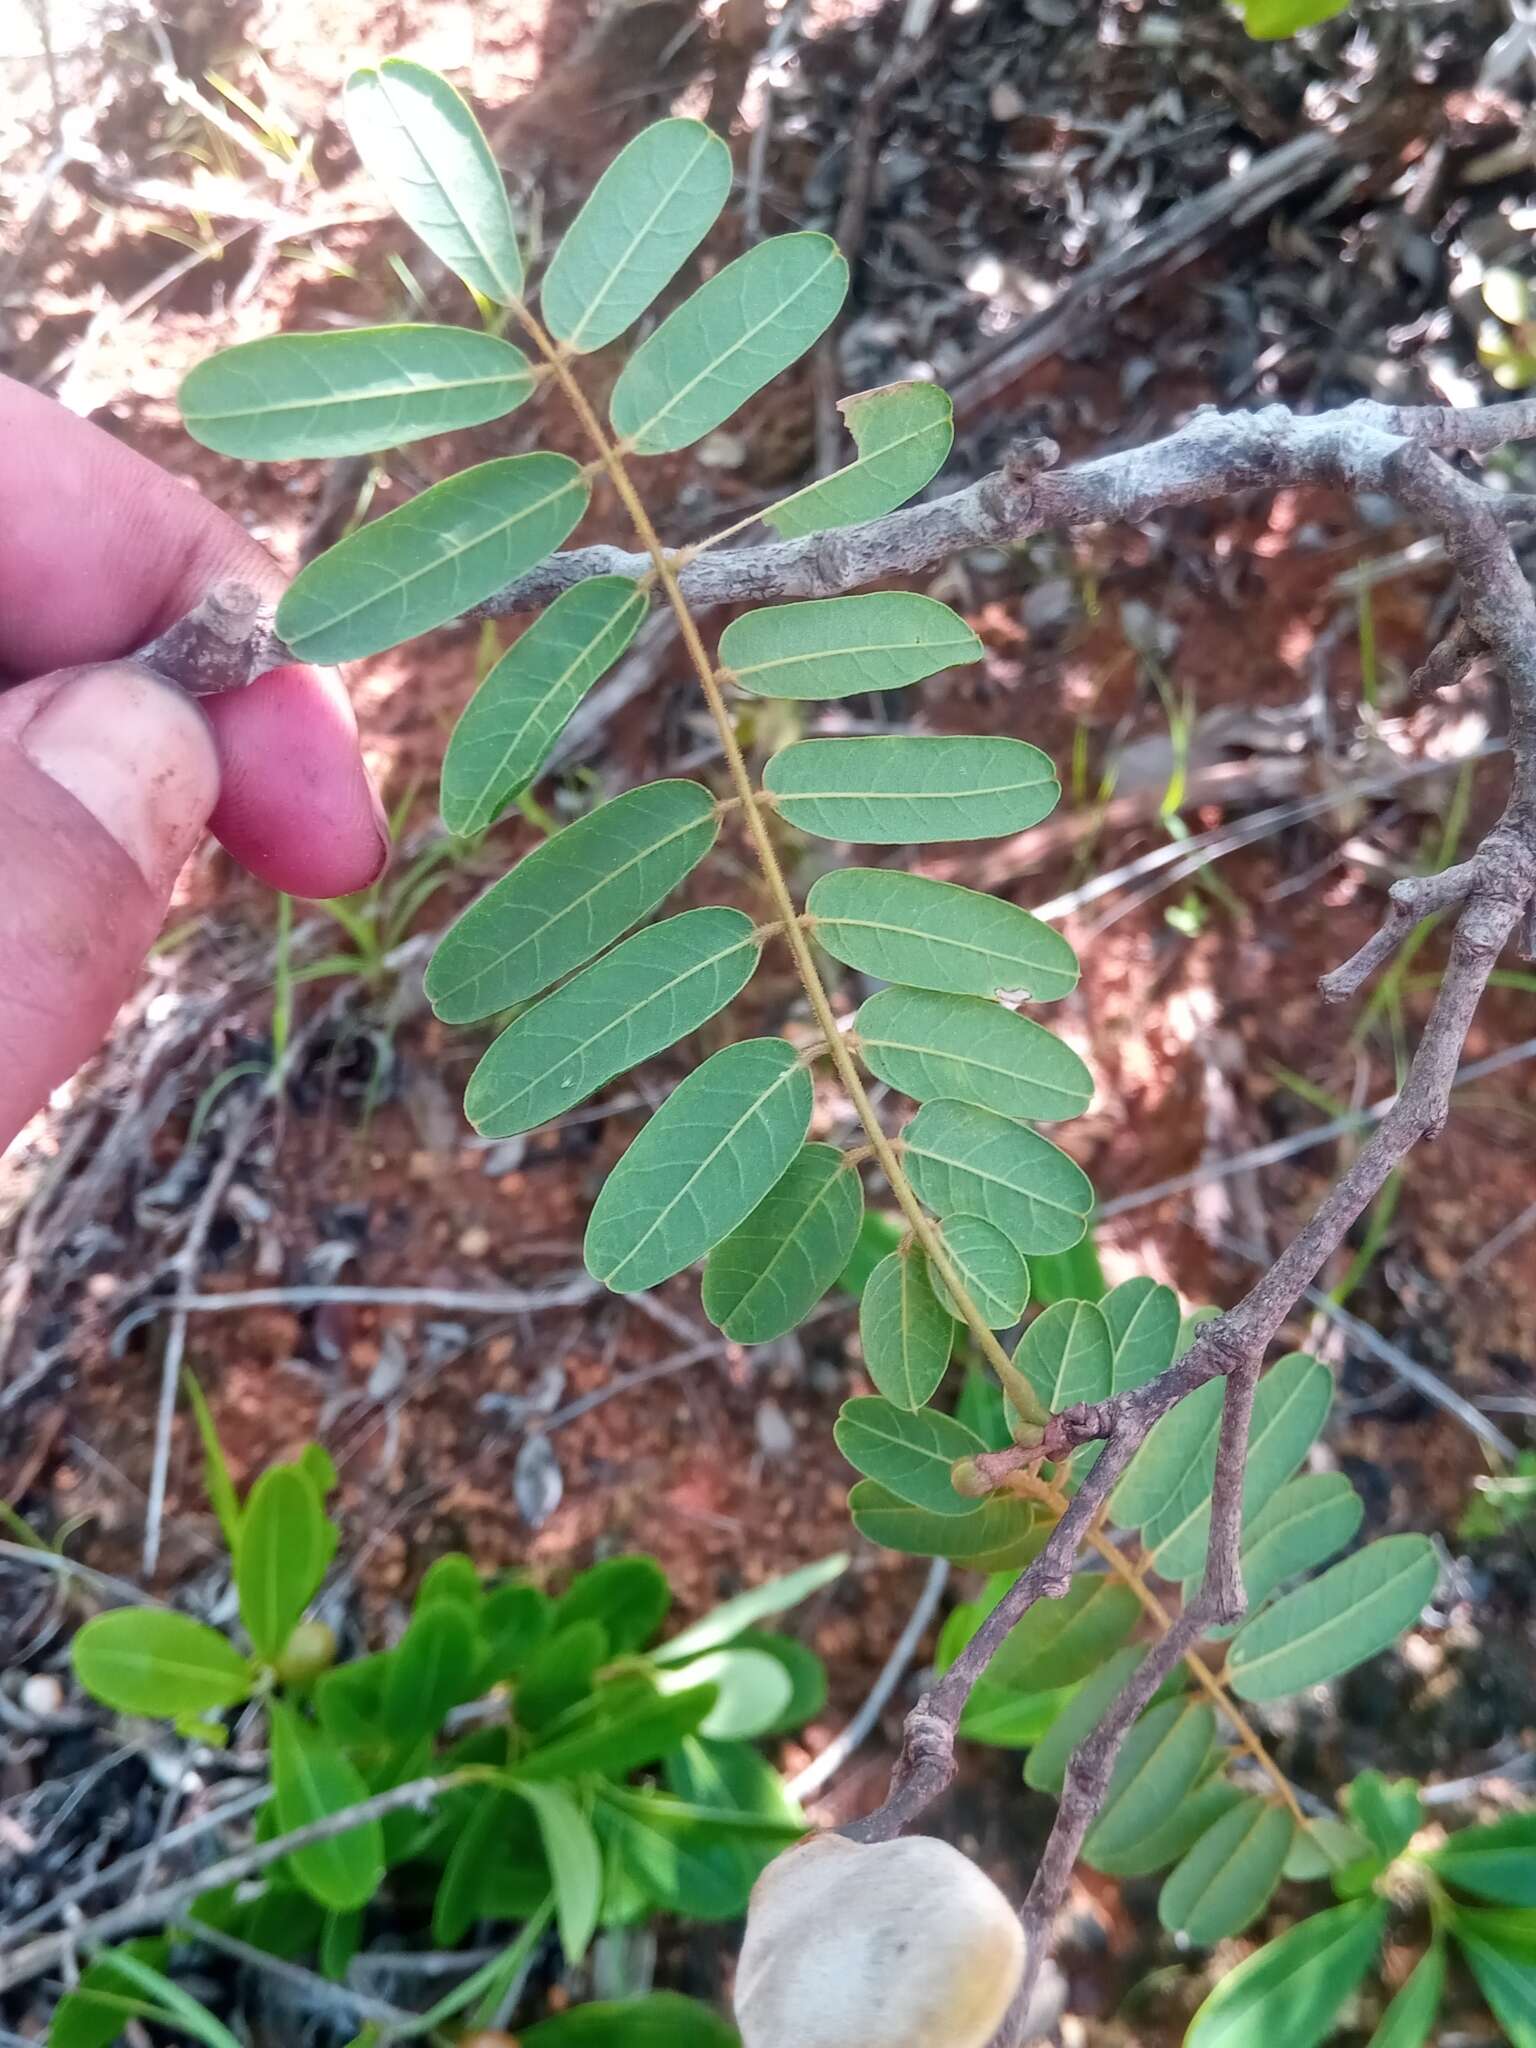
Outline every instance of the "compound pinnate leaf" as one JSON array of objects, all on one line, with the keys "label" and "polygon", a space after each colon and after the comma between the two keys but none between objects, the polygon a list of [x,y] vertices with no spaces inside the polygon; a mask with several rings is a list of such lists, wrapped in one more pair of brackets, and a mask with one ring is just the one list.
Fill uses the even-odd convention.
[{"label": "compound pinnate leaf", "polygon": [[633,935],[518,1017],[489,1047],[471,1076],[465,1095],[465,1114],[482,1136],[505,1137],[532,1129],[571,1108],[609,1080],[689,1035],[732,1000],[750,978],[760,954],[752,920],[739,911],[714,908],[685,912]]},{"label": "compound pinnate leaf", "polygon": [[759,1038],[728,1046],[698,1067],[657,1110],[607,1179],[590,1216],[583,1250],[588,1270],[617,1293],[649,1288],[701,1258],[743,1221],[778,1181],[805,1140],[812,1107],[812,1081],[794,1049],[783,1040]]},{"label": "compound pinnate leaf", "polygon": [[672,118],[651,124],[628,144],[601,177],[560,242],[540,287],[542,318],[551,335],[579,354],[599,349],[620,335],[643,313],[703,239],[721,211],[731,186],[731,158],[726,144],[696,119]]},{"label": "compound pinnate leaf", "polygon": [[719,827],[714,801],[702,784],[669,779],[625,792],[567,827],[532,852],[455,921],[439,944],[425,976],[425,990],[439,1018],[454,1023],[473,1021],[530,998],[587,961],[656,906],[711,849]]},{"label": "compound pinnate leaf", "polygon": [[255,1483],[243,1514],[235,1557],[235,1577],[241,1616],[257,1655],[268,1663],[276,1660],[301,1613],[318,1588],[329,1558],[325,1515],[312,1480],[299,1466],[290,1464],[271,1467]]},{"label": "compound pinnate leaf", "polygon": [[1095,1303],[1067,1301],[1048,1307],[1026,1330],[1014,1354],[1014,1365],[1023,1373],[1051,1414],[1081,1402],[1100,1402],[1112,1392],[1113,1346],[1105,1316]]},{"label": "compound pinnate leaf", "polygon": [[[293,1832],[365,1801],[368,1788],[353,1763],[280,1699],[268,1701],[272,1776],[279,1831]],[[385,1869],[381,1823],[374,1818],[342,1833],[291,1851],[286,1863],[301,1886],[328,1909],[341,1912],[366,1905],[382,1883]]]},{"label": "compound pinnate leaf", "polygon": [[954,1321],[940,1303],[931,1284],[926,1261],[911,1249],[890,1253],[875,1267],[860,1299],[859,1328],[866,1369],[880,1393],[896,1406],[914,1412],[924,1406],[939,1386],[950,1359],[954,1336]]},{"label": "compound pinnate leaf", "polygon": [[999,1228],[1020,1251],[1031,1254],[1065,1251],[1083,1235],[1093,1199],[1091,1186],[1079,1167],[1045,1139],[1006,1118],[968,1104],[940,1100],[923,1105],[905,1127],[900,1141],[909,1176],[922,1199],[943,1219],[957,1214],[978,1215]]},{"label": "compound pinnate leaf", "polygon": [[[1301,1463],[1326,1418],[1333,1396],[1333,1375],[1315,1359],[1297,1352],[1280,1359],[1262,1378],[1255,1396],[1244,1475],[1245,1512],[1270,1500]],[[1209,1535],[1209,1502],[1188,1504],[1180,1520],[1167,1529],[1159,1519],[1157,1536],[1146,1532],[1156,1551],[1156,1569],[1164,1578],[1181,1579],[1201,1569]]]},{"label": "compound pinnate leaf", "polygon": [[1503,1905],[1536,1908],[1536,1813],[1516,1814],[1487,1826],[1460,1830],[1427,1859],[1443,1880],[1468,1895]]},{"label": "compound pinnate leaf", "polygon": [[732,1641],[761,1622],[791,1610],[844,1574],[851,1562],[847,1554],[836,1553],[783,1575],[777,1576],[730,1599],[651,1652],[652,1661],[661,1665],[679,1662]]},{"label": "compound pinnate leaf", "polygon": [[1213,1379],[1182,1401],[1156,1424],[1136,1454],[1111,1499],[1111,1518],[1122,1527],[1143,1529],[1149,1544],[1176,1528],[1210,1496],[1223,1401],[1224,1382]]},{"label": "compound pinnate leaf", "polygon": [[1173,1361],[1181,1320],[1178,1299],[1173,1289],[1140,1275],[1110,1290],[1099,1303],[1109,1328],[1114,1354],[1112,1391],[1118,1395],[1157,1377]]},{"label": "compound pinnate leaf", "polygon": [[[985,998],[941,994],[930,990],[892,987],[866,1000],[856,1018],[857,1044],[866,1064],[881,1079],[918,1102],[940,1097],[966,1102],[1018,1119],[1064,1119],[1080,1114],[1092,1097],[1093,1079],[1078,1054],[1037,1023]],[[1178,1307],[1170,1289],[1161,1290],[1174,1304],[1174,1329]]]},{"label": "compound pinnate leaf", "polygon": [[838,406],[858,451],[857,461],[772,506],[761,517],[786,541],[882,516],[906,502],[936,474],[948,456],[953,439],[953,406],[948,394],[935,384],[907,381],[845,397]]},{"label": "compound pinnate leaf", "polygon": [[1255,2048],[1255,2043],[1283,2042],[1286,2048],[1314,2048],[1326,2038],[1344,2001],[1361,1981],[1375,1956],[1390,1910],[1387,1901],[1372,1898],[1354,1901],[1306,1919],[1225,1975],[1194,2017],[1184,2048]]},{"label": "compound pinnate leaf", "polygon": [[445,78],[412,60],[393,58],[354,73],[345,90],[346,121],[358,154],[395,209],[427,246],[476,293],[500,305],[515,302],[523,287],[523,265],[505,184],[490,148],[470,108]]},{"label": "compound pinnate leaf", "polygon": [[1203,1946],[1244,1930],[1258,1917],[1278,1884],[1295,1829],[1291,1814],[1284,1808],[1254,1798],[1247,1798],[1223,1816],[1183,1857],[1163,1885],[1157,1907],[1163,1927]]},{"label": "compound pinnate leaf", "polygon": [[1146,1656],[1146,1647],[1134,1644],[1116,1652],[1083,1682],[1040,1741],[1032,1748],[1024,1768],[1024,1781],[1035,1790],[1060,1794],[1072,1753],[1092,1733]]},{"label": "compound pinnate leaf", "polygon": [[1366,2048],[1424,2048],[1429,2041],[1444,1989],[1446,1966],[1444,1947],[1438,1941],[1426,1951],[1387,2008]]},{"label": "compound pinnate leaf", "polygon": [[348,536],[300,572],[279,603],[275,628],[299,659],[327,663],[363,658],[449,621],[523,574],[566,538],[586,507],[590,489],[579,465],[563,455],[536,453],[487,461],[435,485]]},{"label": "compound pinnate leaf", "polygon": [[717,427],[759,389],[808,350],[835,318],[847,291],[848,267],[835,242],[823,234],[805,233],[770,238],[723,268],[662,323],[632,355],[616,382],[609,405],[613,431],[636,453],[657,454],[685,448]]},{"label": "compound pinnate leaf", "polygon": [[820,700],[905,687],[952,667],[977,661],[984,650],[978,638],[959,615],[937,600],[913,593],[887,592],[783,604],[747,612],[727,626],[718,644],[723,676],[754,695],[800,700]]},{"label": "compound pinnate leaf", "polygon": [[648,602],[629,578],[593,577],[562,593],[490,669],[457,723],[443,761],[441,811],[449,831],[467,836],[484,830],[536,779],[555,743],[587,691],[628,646],[645,614]]},{"label": "compound pinnate leaf", "polygon": [[1342,1472],[1307,1473],[1285,1485],[1254,1513],[1242,1536],[1241,1569],[1250,1609],[1255,1610],[1285,1581],[1326,1561],[1342,1549],[1357,1532],[1365,1511],[1360,1496]]},{"label": "compound pinnate leaf", "polygon": [[702,1304],[707,1315],[732,1341],[752,1344],[769,1342],[797,1325],[834,1282],[847,1263],[862,1217],[863,1195],[858,1174],[836,1147],[807,1144],[752,1213],[709,1255],[702,1281]]},{"label": "compound pinnate leaf", "polygon": [[85,1690],[104,1704],[126,1714],[170,1717],[211,1713],[244,1699],[250,1692],[254,1674],[246,1660],[223,1635],[183,1615],[159,1609],[128,1608],[110,1611],[88,1620],[77,1633],[70,1650],[76,1675]]},{"label": "compound pinnate leaf", "polygon": [[1083,1856],[1097,1867],[1098,1854],[1114,1857],[1163,1826],[1193,1790],[1209,1755],[1215,1734],[1215,1718],[1209,1704],[1176,1697],[1150,1709],[1133,1727],[1120,1750],[1102,1812],[1084,1841]]},{"label": "compound pinnate leaf", "polygon": [[[874,1480],[861,1480],[851,1489],[848,1502],[851,1518],[859,1532],[882,1546],[907,1555],[945,1557],[975,1569],[1017,1568],[1044,1545],[1050,1526],[1036,1519],[1024,1503],[999,1496],[970,1506],[963,1514],[939,1514],[914,1506]],[[999,1561],[1005,1553],[1009,1558],[1006,1566]]]},{"label": "compound pinnate leaf", "polygon": [[954,1418],[926,1409],[913,1413],[877,1396],[857,1397],[844,1403],[833,1432],[839,1450],[857,1470],[902,1500],[931,1514],[953,1518],[974,1513],[975,1502],[954,1491],[951,1469],[958,1460],[974,1458],[986,1450],[982,1440]]},{"label": "compound pinnate leaf", "polygon": [[991,1682],[1033,1691],[1070,1684],[1094,1672],[1125,1643],[1141,1611],[1133,1589],[1105,1574],[1079,1576],[1062,1599],[1042,1600],[1029,1609],[1004,1639],[987,1672]]},{"label": "compound pinnate leaf", "polygon": [[[1029,1299],[1030,1279],[1026,1260],[999,1228],[978,1216],[956,1215],[946,1218],[940,1232],[944,1248],[961,1286],[990,1329],[1007,1328],[1018,1322]],[[958,1320],[962,1320],[941,1274],[935,1270],[931,1275],[935,1293],[942,1307]]]},{"label": "compound pinnate leaf", "polygon": [[1059,934],[1014,904],[955,885],[898,870],[846,867],[819,877],[806,897],[815,940],[842,964],[883,980],[930,990],[983,997],[1014,991],[1043,1002],[1067,995],[1076,985],[1079,967],[1071,948]]},{"label": "compound pinnate leaf", "polygon": [[183,421],[193,438],[222,454],[257,460],[336,458],[387,450],[421,438],[495,420],[521,405],[533,390],[533,372],[521,351],[492,334],[454,327],[404,324],[319,333],[274,335],[227,348],[195,367],[180,385],[179,400]]},{"label": "compound pinnate leaf", "polygon": [[789,744],[769,760],[762,780],[780,816],[796,828],[819,837],[853,843],[898,845],[978,839],[1019,831],[1039,821],[1055,807],[1060,792],[1049,757],[1022,741],[1006,737],[885,736],[815,739]]},{"label": "compound pinnate leaf", "polygon": [[1434,1590],[1440,1569],[1432,1542],[1420,1535],[1399,1535],[1379,1539],[1288,1594],[1244,1626],[1233,1640],[1227,1666],[1228,1681],[1241,1698],[1268,1701],[1335,1677],[1387,1648],[1416,1621]]}]

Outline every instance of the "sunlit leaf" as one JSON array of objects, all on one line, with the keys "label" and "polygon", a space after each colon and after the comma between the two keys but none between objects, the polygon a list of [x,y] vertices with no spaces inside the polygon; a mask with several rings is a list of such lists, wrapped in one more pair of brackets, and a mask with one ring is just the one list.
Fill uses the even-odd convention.
[{"label": "sunlit leaf", "polygon": [[603,1857],[592,1823],[566,1789],[554,1784],[519,1782],[516,1792],[533,1807],[555,1891],[557,1924],[564,1956],[571,1966],[580,1963],[596,1929],[601,1908],[603,1888]]},{"label": "sunlit leaf", "polygon": [[494,1041],[473,1072],[465,1094],[465,1113],[482,1136],[504,1137],[537,1127],[568,1110],[610,1080],[699,1029],[744,987],[758,962],[759,948],[751,919],[738,911],[712,908],[685,912],[633,935],[522,1014]]},{"label": "sunlit leaf", "polygon": [[1061,1302],[1045,1310],[1025,1331],[1014,1355],[1014,1363],[1035,1390],[1049,1413],[1080,1403],[1106,1400],[1112,1390],[1113,1349],[1107,1321],[1098,1305],[1086,1302]]},{"label": "sunlit leaf", "polygon": [[1184,1856],[1162,1886],[1157,1911],[1164,1927],[1203,1946],[1243,1931],[1258,1917],[1278,1884],[1296,1824],[1287,1808],[1248,1797],[1241,1804],[1224,1815]]},{"label": "sunlit leaf", "polygon": [[[1029,1299],[1029,1271],[1024,1257],[999,1228],[978,1216],[958,1215],[947,1217],[940,1229],[940,1238],[961,1285],[989,1328],[1004,1329],[1018,1322]],[[941,1273],[934,1269],[930,1275],[935,1293],[942,1307],[958,1319],[962,1319]]]},{"label": "sunlit leaf", "polygon": [[96,1699],[122,1713],[161,1717],[214,1713],[247,1697],[254,1677],[248,1662],[223,1635],[181,1614],[154,1608],[124,1608],[102,1613],[85,1622],[72,1640],[71,1656],[78,1682]]},{"label": "sunlit leaf", "polygon": [[280,334],[234,345],[195,366],[178,392],[183,422],[194,439],[225,455],[257,460],[337,458],[391,449],[418,439],[498,419],[524,402],[534,388],[531,368],[521,351],[492,334],[453,326],[401,325],[306,334]]},{"label": "sunlit leaf", "polygon": [[948,394],[933,383],[907,381],[856,394],[842,400],[838,408],[859,452],[857,461],[772,506],[761,517],[785,540],[884,516],[911,498],[943,467],[953,441],[953,407]]},{"label": "sunlit leaf", "polygon": [[1085,1680],[1039,1742],[1033,1747],[1024,1767],[1024,1781],[1035,1790],[1060,1794],[1072,1753],[1092,1733],[1147,1655],[1144,1645],[1132,1645],[1117,1651]]},{"label": "sunlit leaf", "polygon": [[[1261,1378],[1254,1401],[1244,1473],[1244,1513],[1268,1502],[1298,1468],[1323,1424],[1333,1397],[1333,1377],[1326,1367],[1303,1353],[1293,1353],[1281,1359]],[[1160,1517],[1154,1534],[1150,1526],[1144,1533],[1156,1552],[1156,1569],[1164,1578],[1181,1579],[1200,1570],[1208,1547],[1210,1512],[1208,1501],[1188,1505],[1181,1519],[1169,1527]]]},{"label": "sunlit leaf", "polygon": [[[283,1833],[295,1831],[365,1801],[369,1788],[351,1762],[280,1699],[268,1701],[273,1784],[278,1826]],[[385,1869],[381,1825],[376,1818],[341,1833],[290,1851],[286,1861],[295,1879],[329,1910],[343,1911],[366,1905],[382,1883]]]},{"label": "sunlit leaf", "polygon": [[1096,1865],[1099,1854],[1114,1857],[1163,1826],[1194,1788],[1206,1763],[1215,1735],[1214,1711],[1205,1702],[1176,1697],[1148,1710],[1131,1730],[1122,1745],[1101,1813],[1083,1842],[1084,1859]]},{"label": "sunlit leaf", "polygon": [[1245,28],[1250,36],[1259,40],[1281,39],[1326,21],[1347,10],[1352,0],[1241,0]]},{"label": "sunlit leaf", "polygon": [[1058,801],[1059,789],[1049,757],[1023,741],[997,737],[937,737],[905,735],[805,740],[786,746],[769,760],[762,780],[780,816],[797,829],[824,838],[855,843],[897,845],[978,839],[1022,830],[1046,816]]},{"label": "sunlit leaf", "polygon": [[630,579],[613,576],[593,577],[562,593],[491,668],[457,723],[444,758],[440,798],[444,822],[452,832],[468,837],[485,829],[536,779],[557,739],[589,688],[628,646],[646,612],[647,600]]},{"label": "sunlit leaf", "polygon": [[1014,991],[1045,1002],[1069,994],[1079,978],[1076,957],[1062,936],[1017,906],[994,897],[904,871],[854,867],[821,875],[808,893],[807,906],[816,940],[835,958],[867,975],[924,989],[979,997]]},{"label": "sunlit leaf", "polygon": [[1388,1647],[1418,1618],[1435,1587],[1440,1568],[1433,1544],[1423,1536],[1406,1534],[1379,1539],[1283,1597],[1244,1626],[1232,1642],[1227,1668],[1229,1682],[1240,1697],[1255,1701],[1270,1700],[1338,1676]]},{"label": "sunlit leaf", "polygon": [[1307,1918],[1224,1975],[1198,2011],[1185,2038],[1185,2048],[1256,2048],[1259,2043],[1282,2042],[1285,2048],[1315,2048],[1327,2036],[1342,2005],[1362,1979],[1376,1954],[1390,1909],[1385,1900],[1357,1900]]},{"label": "sunlit leaf", "polygon": [[268,1663],[276,1660],[301,1613],[319,1587],[329,1556],[324,1512],[312,1481],[297,1465],[269,1467],[254,1484],[243,1513],[234,1562],[241,1616],[257,1655]]},{"label": "sunlit leaf", "polygon": [[275,627],[298,659],[326,663],[363,658],[453,619],[524,574],[567,537],[586,507],[590,489],[579,465],[563,455],[535,453],[487,461],[423,490],[404,504],[347,536],[299,573],[279,603]]},{"label": "sunlit leaf", "polygon": [[859,1328],[866,1369],[880,1393],[896,1406],[913,1412],[923,1407],[937,1389],[948,1365],[954,1338],[954,1322],[936,1297],[924,1258],[912,1249],[890,1253],[875,1269],[861,1294]]},{"label": "sunlit leaf", "polygon": [[1079,1576],[1061,1599],[1038,1600],[1009,1632],[991,1662],[988,1674],[991,1681],[1033,1691],[1068,1684],[1091,1674],[1124,1643],[1142,1610],[1131,1588],[1105,1574]]},{"label": "sunlit leaf", "polygon": [[835,242],[823,234],[803,233],[770,238],[727,265],[678,308],[635,351],[620,374],[610,399],[610,418],[616,434],[637,453],[656,454],[688,447],[718,426],[759,389],[808,350],[836,316],[847,290],[848,267]]},{"label": "sunlit leaf", "polygon": [[663,1664],[678,1662],[732,1641],[761,1622],[790,1610],[841,1577],[851,1562],[846,1554],[837,1553],[752,1587],[709,1612],[678,1635],[653,1649],[652,1661]]},{"label": "sunlit leaf", "polygon": [[702,1301],[706,1314],[733,1342],[764,1344],[796,1327],[837,1278],[851,1253],[864,1205],[859,1175],[835,1146],[807,1144],[782,1177],[746,1219],[709,1256],[703,1276]]},{"label": "sunlit leaf", "polygon": [[716,1688],[717,1698],[699,1727],[700,1734],[718,1740],[743,1740],[764,1734],[779,1718],[790,1701],[792,1686],[788,1672],[780,1662],[762,1650],[728,1645],[657,1674],[663,1689],[710,1684]]},{"label": "sunlit leaf", "polygon": [[474,1021],[539,993],[558,978],[585,963],[662,901],[708,852],[719,830],[714,800],[701,784],[669,779],[629,790],[573,823],[535,849],[448,928],[425,974],[426,993],[439,1017],[454,1023]]},{"label": "sunlit leaf", "polygon": [[740,1041],[713,1055],[687,1077],[654,1114],[605,1182],[589,1220],[583,1252],[590,1272],[618,1293],[650,1287],[701,1258],[743,1221],[781,1177],[804,1141],[812,1110],[812,1081],[794,1048],[779,1038]]},{"label": "sunlit leaf", "polygon": [[1139,1275],[1108,1291],[1099,1302],[1109,1329],[1114,1356],[1111,1390],[1118,1395],[1157,1377],[1173,1360],[1181,1322],[1178,1298],[1171,1288]]},{"label": "sunlit leaf", "polygon": [[978,661],[983,651],[978,637],[952,609],[932,598],[908,592],[883,592],[775,605],[745,613],[727,626],[718,644],[723,675],[742,689],[759,696],[792,699],[827,699],[905,687],[952,667]]},{"label": "sunlit leaf", "polygon": [[1093,1091],[1092,1077],[1076,1053],[1039,1024],[987,999],[893,986],[865,1001],[854,1024],[858,1049],[873,1073],[917,1102],[942,1097],[974,1104],[1017,1119],[1052,1120],[1074,1117],[1087,1107]]},{"label": "sunlit leaf", "polygon": [[856,1397],[844,1403],[833,1431],[839,1450],[858,1471],[912,1505],[940,1516],[961,1516],[974,1512],[975,1502],[954,1491],[950,1470],[958,1460],[974,1458],[985,1450],[984,1442],[957,1420],[929,1409],[909,1412],[878,1396]]},{"label": "sunlit leaf", "polygon": [[909,1555],[947,1557],[976,1569],[998,1569],[1005,1558],[1012,1566],[1025,1564],[1044,1545],[1051,1525],[1035,1517],[1027,1504],[1001,1496],[967,1505],[967,1513],[939,1514],[912,1505],[873,1480],[862,1480],[849,1491],[849,1514],[860,1533],[883,1547]]},{"label": "sunlit leaf", "polygon": [[471,110],[447,80],[416,62],[392,57],[378,66],[359,70],[348,80],[345,102],[347,124],[360,158],[398,213],[429,248],[474,291],[499,304],[511,304],[522,292],[523,266],[503,176]]},{"label": "sunlit leaf", "polygon": [[1079,1167],[1047,1141],[1010,1120],[971,1105],[941,1100],[925,1104],[903,1129],[902,1154],[910,1177],[921,1198],[943,1219],[957,1214],[978,1215],[995,1225],[1024,1253],[1063,1251],[1082,1237],[1093,1198],[1091,1186]]},{"label": "sunlit leaf", "polygon": [[1424,2048],[1430,2040],[1444,1988],[1446,1969],[1444,1946],[1437,1940],[1424,1954],[1387,2008],[1366,2048]]},{"label": "sunlit leaf", "polygon": [[639,133],[604,172],[559,244],[540,287],[542,316],[549,333],[577,353],[599,349],[625,331],[648,307],[707,234],[730,194],[731,154],[723,141],[697,120],[676,118],[656,122]]}]

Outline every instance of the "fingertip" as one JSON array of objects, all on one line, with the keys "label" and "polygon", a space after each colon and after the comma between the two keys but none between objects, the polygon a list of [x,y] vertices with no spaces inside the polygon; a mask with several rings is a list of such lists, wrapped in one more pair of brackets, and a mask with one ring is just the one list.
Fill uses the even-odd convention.
[{"label": "fingertip", "polygon": [[205,701],[220,755],[223,787],[209,827],[235,859],[273,887],[295,895],[321,899],[349,894],[376,881],[388,861],[388,823],[361,757],[352,710],[339,680],[332,673],[297,664],[273,671],[248,688]]}]

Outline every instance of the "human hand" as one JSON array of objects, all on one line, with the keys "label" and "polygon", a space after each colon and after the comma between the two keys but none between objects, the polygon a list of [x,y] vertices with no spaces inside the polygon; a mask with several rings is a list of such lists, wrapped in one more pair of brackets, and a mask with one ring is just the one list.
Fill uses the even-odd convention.
[{"label": "human hand", "polygon": [[247,689],[197,704],[125,659],[231,576],[272,592],[284,581],[274,562],[232,519],[150,463],[30,389],[0,377],[0,1149],[102,1039],[160,928],[177,874],[207,826],[250,871],[277,888],[315,898],[349,893],[377,877],[389,851],[383,813],[363,767],[349,703],[335,675],[298,664],[275,671]]}]

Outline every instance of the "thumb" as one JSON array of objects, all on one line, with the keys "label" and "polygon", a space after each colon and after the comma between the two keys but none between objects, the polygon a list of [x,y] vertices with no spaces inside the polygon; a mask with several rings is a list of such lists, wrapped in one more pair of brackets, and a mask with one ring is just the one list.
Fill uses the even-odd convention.
[{"label": "thumb", "polygon": [[216,754],[208,726],[196,705],[130,662],[61,671],[0,695],[0,1029],[0,1151],[62,1080],[101,1043],[160,927],[176,876],[196,844],[219,793]]}]

